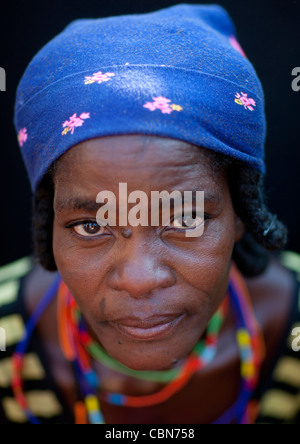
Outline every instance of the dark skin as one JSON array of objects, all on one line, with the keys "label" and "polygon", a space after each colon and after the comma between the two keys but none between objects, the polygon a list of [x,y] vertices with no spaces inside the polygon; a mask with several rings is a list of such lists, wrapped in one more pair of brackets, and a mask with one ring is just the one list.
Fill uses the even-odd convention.
[{"label": "dark skin", "polygon": [[[205,150],[174,140],[155,137],[133,136],[119,136],[93,140],[74,147],[60,159],[55,176],[53,250],[58,269],[81,309],[93,335],[110,355],[127,366],[139,370],[163,370],[179,364],[189,353],[205,332],[209,320],[226,295],[233,246],[244,234],[244,227],[234,211],[225,172],[215,175],[211,161]],[[184,389],[164,404],[145,409],[119,408],[102,403],[107,423],[210,423],[222,414],[236,399],[239,388],[239,353],[236,345],[234,323],[230,312],[221,333],[217,358],[206,368],[197,374]],[[149,197],[152,190],[202,190],[210,198],[205,204],[206,217],[204,235],[198,238],[187,238],[184,231],[173,224],[169,227],[118,227],[96,229],[96,209],[71,209],[66,205],[71,196],[95,203],[100,190],[111,190],[118,198],[118,187],[120,182],[128,184],[128,191],[143,190]],[[279,343],[287,320],[293,293],[293,280],[290,274],[274,260],[264,275],[247,281],[257,317],[262,326],[267,346],[267,355],[261,375],[267,374]],[[39,332],[44,343],[54,377],[67,402],[72,410],[76,385],[71,368],[60,350],[57,333],[56,304],[55,300],[39,324]],[[133,395],[154,394],[162,385],[137,380],[115,373],[99,364],[94,363],[105,390]],[[146,320],[162,313],[178,319],[169,332],[158,338],[138,339],[122,328],[125,319],[138,318],[139,327],[149,328]],[[26,291],[28,308],[31,312],[53,278],[53,274],[36,268],[28,278]]]}]

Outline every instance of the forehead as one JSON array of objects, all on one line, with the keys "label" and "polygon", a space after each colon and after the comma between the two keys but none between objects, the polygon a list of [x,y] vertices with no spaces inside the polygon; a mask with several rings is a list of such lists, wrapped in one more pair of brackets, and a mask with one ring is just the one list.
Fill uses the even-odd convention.
[{"label": "forehead", "polygon": [[85,169],[91,173],[95,171],[104,173],[112,169],[126,171],[144,172],[153,170],[173,173],[176,171],[182,173],[193,170],[205,172],[216,173],[214,170],[213,154],[206,149],[191,145],[182,141],[154,136],[149,136],[129,135],[127,136],[118,136],[95,139],[79,144],[69,150],[58,162],[56,172],[59,175],[63,173],[64,175],[78,169],[82,171]]},{"label": "forehead", "polygon": [[204,191],[207,196],[215,196],[219,202],[228,187],[226,174],[215,167],[214,156],[206,149],[197,147],[181,141],[153,136],[116,136],[90,140],[75,146],[66,153],[58,162],[54,178],[55,190],[55,202],[77,199],[94,201],[100,190],[109,190],[119,196],[119,184],[126,183],[129,191],[141,190],[148,194],[152,191]]}]

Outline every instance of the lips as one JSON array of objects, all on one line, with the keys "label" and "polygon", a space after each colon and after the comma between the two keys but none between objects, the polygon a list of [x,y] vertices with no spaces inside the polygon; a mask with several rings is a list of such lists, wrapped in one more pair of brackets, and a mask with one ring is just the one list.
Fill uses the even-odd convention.
[{"label": "lips", "polygon": [[169,314],[165,315],[153,316],[148,319],[132,317],[122,319],[108,323],[120,333],[132,339],[140,341],[148,341],[161,338],[170,335],[175,329],[179,324],[185,316],[185,314],[174,314],[170,315]]}]

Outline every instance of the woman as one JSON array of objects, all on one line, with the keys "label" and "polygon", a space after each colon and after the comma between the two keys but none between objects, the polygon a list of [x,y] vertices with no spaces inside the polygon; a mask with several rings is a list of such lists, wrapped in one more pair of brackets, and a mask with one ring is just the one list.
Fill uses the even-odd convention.
[{"label": "woman", "polygon": [[[225,11],[217,6],[179,5],[150,14],[76,21],[41,50],[29,65],[19,85],[16,102],[15,121],[19,142],[34,193],[34,235],[37,266],[26,259],[3,270],[4,276],[14,275],[18,297],[3,298],[0,318],[7,335],[7,352],[0,355],[1,423],[75,423],[214,423],[297,422],[299,409],[299,380],[292,374],[299,365],[299,356],[286,341],[299,321],[297,276],[287,270],[270,251],[282,250],[286,241],[286,229],[266,208],[263,191],[265,122],[263,92],[255,72],[236,40],[233,24]],[[169,223],[137,224],[121,223],[121,207],[125,202],[119,184],[126,184],[128,193],[142,191],[150,203],[153,191],[204,191],[204,217],[193,208],[193,222],[173,206]],[[102,202],[97,197],[105,190],[115,197],[116,206],[99,216]],[[202,227],[202,236],[188,236],[196,227]],[[118,223],[105,225],[108,212]],[[127,204],[128,214],[138,202],[132,199]],[[282,381],[286,392],[277,391]],[[142,207],[136,215],[141,220]]]}]

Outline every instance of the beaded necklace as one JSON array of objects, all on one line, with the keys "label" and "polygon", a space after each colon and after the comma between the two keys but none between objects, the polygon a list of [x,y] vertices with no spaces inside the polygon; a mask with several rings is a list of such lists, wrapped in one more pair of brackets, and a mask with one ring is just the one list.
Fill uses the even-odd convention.
[{"label": "beaded necklace", "polygon": [[[84,400],[75,405],[75,423],[105,424],[97,394],[102,385],[92,368],[91,357],[99,360],[108,367],[141,379],[168,383],[163,389],[153,395],[141,396],[127,396],[120,394],[101,392],[100,399],[118,406],[143,407],[155,405],[164,402],[185,386],[194,374],[212,361],[217,353],[218,334],[224,321],[226,304],[222,305],[211,321],[207,330],[206,341],[201,341],[195,348],[180,368],[162,372],[139,372],[133,371],[108,357],[102,348],[92,340],[87,331],[87,327],[70,292],[58,275],[54,282],[43,298],[27,324],[25,333],[23,338],[17,347],[13,360],[14,373],[12,385],[16,399],[31,424],[41,424],[30,410],[23,390],[22,371],[25,353],[29,344],[30,338],[40,318],[50,303],[58,293],[59,330],[61,345],[67,359],[73,363],[81,395]],[[257,385],[260,367],[263,357],[263,339],[255,318],[249,294],[243,279],[237,269],[233,265],[228,290],[228,295],[235,319],[236,325],[236,336],[240,351],[241,363],[241,385],[240,394],[235,404],[213,424],[250,423],[249,412],[250,402],[253,392]]]}]

